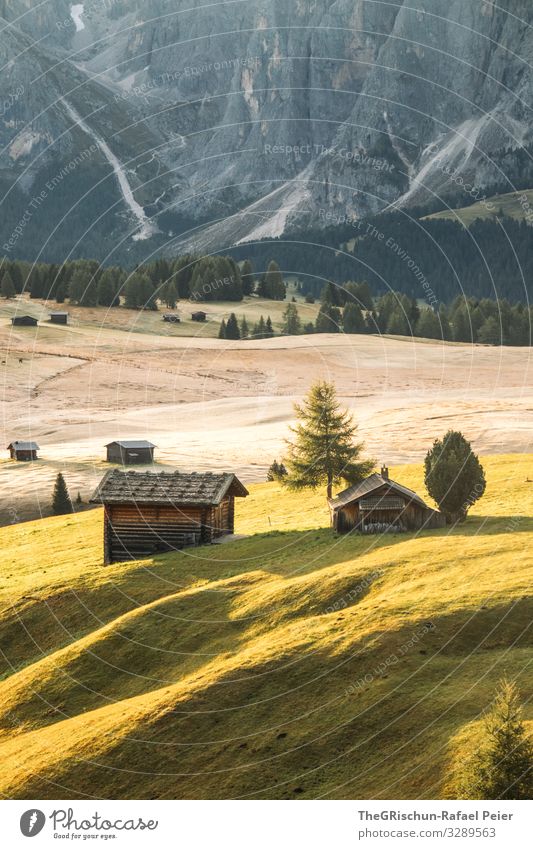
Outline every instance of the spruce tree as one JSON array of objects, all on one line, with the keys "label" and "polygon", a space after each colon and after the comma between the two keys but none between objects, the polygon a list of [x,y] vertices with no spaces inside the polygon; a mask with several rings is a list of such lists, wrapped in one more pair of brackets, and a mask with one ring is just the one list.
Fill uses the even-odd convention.
[{"label": "spruce tree", "polygon": [[484,719],[484,732],[481,744],[456,781],[458,798],[473,800],[533,800],[533,742],[527,733],[523,722],[518,690],[515,684],[505,679],[500,682],[492,707]]},{"label": "spruce tree", "polygon": [[477,336],[477,341],[482,344],[493,345],[503,345],[502,332],[502,328],[496,318],[491,316],[486,319],[479,329]]},{"label": "spruce tree", "polygon": [[441,325],[439,318],[431,308],[426,308],[421,310],[419,319],[416,324],[416,336],[419,337],[429,339],[438,339],[443,338]]},{"label": "spruce tree", "polygon": [[361,309],[356,303],[348,302],[344,308],[342,319],[344,333],[353,334],[363,333],[365,330],[365,321]]},{"label": "spruce tree", "polygon": [[113,305],[117,294],[116,289],[116,283],[114,271],[110,268],[109,268],[104,271],[99,280],[97,288],[97,300],[99,305],[109,307]]},{"label": "spruce tree", "polygon": [[63,477],[62,473],[58,473],[54,487],[52,501],[52,508],[54,513],[58,515],[66,514],[72,512],[72,505],[64,477]]},{"label": "spruce tree", "polygon": [[343,481],[355,485],[371,472],[375,464],[373,460],[360,460],[364,445],[355,441],[357,427],[348,411],[342,410],[338,401],[334,384],[320,380],[312,386],[302,405],[294,405],[298,424],[291,428],[295,440],[288,442],[288,455],[287,460],[288,474],[283,480],[289,488],[296,490],[307,488],[316,489],[325,484],[328,498],[332,496],[333,487]]},{"label": "spruce tree", "polygon": [[253,338],[260,339],[265,338],[266,328],[265,321],[263,315],[261,315],[258,323],[255,324],[253,331]]},{"label": "spruce tree", "polygon": [[287,335],[298,335],[301,331],[301,323],[297,308],[294,303],[290,302],[287,306],[283,314],[283,328],[282,332]]},{"label": "spruce tree", "polygon": [[15,297],[16,292],[15,287],[10,273],[7,269],[2,277],[1,288],[1,292],[2,296],[6,299],[10,299]]},{"label": "spruce tree", "polygon": [[259,287],[259,293],[262,297],[280,301],[285,299],[286,295],[286,287],[278,264],[273,259],[269,265]]},{"label": "spruce tree", "polygon": [[425,482],[427,491],[445,515],[449,524],[459,521],[464,521],[471,506],[482,497],[487,487],[483,468],[477,456],[473,452],[470,444],[460,432],[449,430],[441,440],[436,440],[425,458]]},{"label": "spruce tree", "polygon": [[316,333],[339,333],[341,329],[342,318],[340,308],[327,301],[321,305],[316,321]]},{"label": "spruce tree", "polygon": [[269,317],[268,315],[265,324],[265,338],[272,338],[274,335],[274,331],[271,319],[270,315]]},{"label": "spruce tree", "polygon": [[244,295],[250,295],[254,293],[255,287],[255,282],[253,272],[253,267],[251,261],[247,259],[242,263],[241,273],[243,292]]},{"label": "spruce tree", "polygon": [[225,338],[231,340],[236,340],[240,339],[240,332],[238,322],[235,313],[231,313],[228,319],[226,326],[226,333]]},{"label": "spruce tree", "polygon": [[242,339],[245,339],[249,337],[249,327],[245,316],[243,316],[241,320],[240,327],[240,335]]},{"label": "spruce tree", "polygon": [[224,319],[222,319],[219,330],[218,334],[218,338],[221,339],[226,339],[226,323]]}]

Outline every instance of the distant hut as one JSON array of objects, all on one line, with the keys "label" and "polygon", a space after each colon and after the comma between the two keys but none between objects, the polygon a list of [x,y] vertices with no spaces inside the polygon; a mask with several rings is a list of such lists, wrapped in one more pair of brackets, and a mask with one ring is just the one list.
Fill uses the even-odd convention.
[{"label": "distant hut", "polygon": [[6,448],[10,453],[11,459],[19,461],[32,461],[38,459],[37,453],[39,449],[37,442],[15,440]]},{"label": "distant hut", "polygon": [[15,316],[11,318],[11,322],[13,326],[38,326],[38,320],[32,316],[26,315],[22,315],[20,316]]},{"label": "distant hut", "polygon": [[164,322],[173,323],[180,323],[180,316],[174,313],[165,313],[167,314],[163,314],[163,320]]},{"label": "distant hut", "polygon": [[374,473],[359,484],[348,489],[329,501],[332,526],[340,533],[356,530],[367,533],[397,532],[446,527],[446,520],[443,514],[430,508],[415,492],[390,479],[388,468],[383,466],[380,474]]},{"label": "distant hut", "polygon": [[55,324],[62,325],[68,325],[69,312],[51,312],[49,318],[50,318],[50,322]]},{"label": "distant hut", "polygon": [[145,464],[149,464],[153,462],[155,445],[148,441],[144,440],[118,440],[110,443],[105,446],[107,450],[107,461],[124,465]]},{"label": "distant hut", "polygon": [[196,311],[192,313],[192,320],[198,322],[205,322],[207,318],[207,313],[203,311]]},{"label": "distant hut", "polygon": [[152,473],[112,470],[104,476],[90,502],[104,505],[104,563],[109,563],[145,557],[157,553],[181,549],[186,546],[212,542],[219,537],[234,532],[234,502],[236,497],[246,497],[249,493],[233,473]]}]

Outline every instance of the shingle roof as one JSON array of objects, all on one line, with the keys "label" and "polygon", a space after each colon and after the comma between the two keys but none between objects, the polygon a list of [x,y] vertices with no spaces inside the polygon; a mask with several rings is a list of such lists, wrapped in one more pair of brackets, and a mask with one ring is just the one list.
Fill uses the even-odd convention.
[{"label": "shingle roof", "polygon": [[218,505],[227,494],[245,498],[249,493],[233,473],[156,473],[127,471],[123,472],[115,469],[108,472],[100,483],[91,499],[91,503],[115,504],[124,503],[149,503],[181,505],[185,504],[203,506]]},{"label": "shingle roof", "polygon": [[15,450],[28,451],[35,451],[39,450],[39,446],[36,442],[14,441],[8,446],[7,450],[14,448]]},{"label": "shingle roof", "polygon": [[337,510],[348,504],[358,500],[364,496],[376,490],[382,486],[387,485],[393,490],[406,496],[410,501],[414,501],[423,507],[427,508],[425,502],[413,491],[394,481],[385,478],[378,473],[374,473],[360,483],[342,492],[335,498],[329,500],[329,504],[332,510]]},{"label": "shingle roof", "polygon": [[104,447],[109,447],[113,445],[118,445],[124,448],[138,449],[143,448],[153,448],[158,447],[150,442],[145,440],[115,440]]}]

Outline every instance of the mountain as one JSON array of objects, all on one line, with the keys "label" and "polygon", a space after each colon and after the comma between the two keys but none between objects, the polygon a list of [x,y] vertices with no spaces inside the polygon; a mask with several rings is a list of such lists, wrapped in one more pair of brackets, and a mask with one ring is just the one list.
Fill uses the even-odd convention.
[{"label": "mountain", "polygon": [[[254,0],[192,6],[188,0],[119,0],[74,4],[56,0],[32,8],[29,0],[0,1],[0,55],[2,59],[0,189],[11,199],[1,207],[0,234],[5,245],[49,171],[71,168],[60,210],[71,222],[67,228],[55,218],[58,192],[54,197],[52,217],[34,214],[11,250],[23,255],[38,246],[44,259],[97,248],[100,255],[218,249],[236,243],[294,233],[353,217],[374,215],[385,210],[464,204],[488,194],[532,186],[532,103],[533,9],[527,0],[509,0],[505,9],[481,0],[398,0],[384,4],[355,0]],[[92,143],[98,149],[79,165],[70,163]]]}]

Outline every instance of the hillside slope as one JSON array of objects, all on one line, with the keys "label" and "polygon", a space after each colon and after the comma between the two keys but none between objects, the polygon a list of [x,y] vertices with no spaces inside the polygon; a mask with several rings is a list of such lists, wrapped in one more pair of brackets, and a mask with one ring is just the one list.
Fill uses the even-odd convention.
[{"label": "hillside slope", "polygon": [[[239,511],[239,532],[249,536],[227,544],[101,568],[101,511],[31,523],[1,530],[0,592],[3,680],[0,684],[0,756],[3,766],[0,790],[7,797],[216,798],[248,797],[439,798],[446,790],[455,758],[475,742],[480,716],[503,673],[517,677],[525,702],[533,696],[530,580],[533,532],[533,457],[506,456],[486,459],[489,491],[462,528],[394,538],[337,537],[328,529],[323,495],[295,496],[273,485],[257,485]],[[395,478],[423,492],[418,466],[393,470]]]}]

